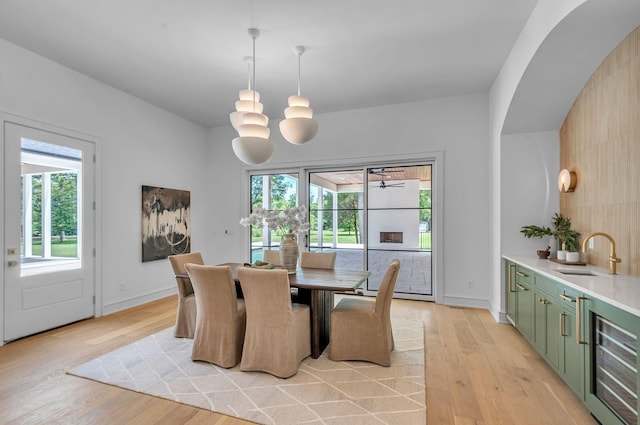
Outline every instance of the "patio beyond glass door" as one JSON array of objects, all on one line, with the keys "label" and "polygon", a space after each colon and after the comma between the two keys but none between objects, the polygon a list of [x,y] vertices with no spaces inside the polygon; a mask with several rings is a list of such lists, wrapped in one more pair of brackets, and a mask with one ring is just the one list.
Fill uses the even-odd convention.
[{"label": "patio beyond glass door", "polygon": [[[433,300],[432,219],[432,171],[434,163],[425,161],[417,164],[395,164],[370,166],[355,166],[328,169],[298,170],[294,172],[251,173],[251,212],[259,208],[274,210],[296,207],[300,199],[306,199],[309,212],[310,231],[299,239],[300,249],[321,252],[337,252],[335,268],[355,270],[370,270],[371,276],[361,290],[367,295],[375,295],[392,259],[400,259],[401,266],[394,297],[425,300]],[[264,259],[265,250],[279,250],[281,234],[266,228],[251,227],[251,262]],[[300,174],[307,176],[307,184],[299,185]]]},{"label": "patio beyond glass door", "polygon": [[365,265],[364,260],[364,193],[363,189],[364,171],[361,167],[357,169],[309,173],[309,208],[310,214],[309,250],[319,252],[337,252],[335,268],[357,270],[363,270]]},{"label": "patio beyond glass door", "polygon": [[401,267],[395,290],[395,297],[429,300],[433,298],[432,279],[432,248],[431,239],[432,217],[431,211],[432,177],[432,164],[406,165],[394,165],[309,172],[309,204],[311,229],[309,233],[309,251],[337,251],[336,268],[361,269],[365,268],[372,273],[363,289],[366,294],[376,295],[390,261],[400,259]]}]

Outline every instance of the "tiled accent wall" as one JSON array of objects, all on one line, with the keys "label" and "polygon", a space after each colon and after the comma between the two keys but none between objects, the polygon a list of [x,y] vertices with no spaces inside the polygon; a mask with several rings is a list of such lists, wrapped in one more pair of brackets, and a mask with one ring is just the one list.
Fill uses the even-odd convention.
[{"label": "tiled accent wall", "polygon": [[[560,209],[562,214],[572,218],[572,227],[582,233],[581,241],[586,234],[596,231],[608,232],[615,240],[617,255],[622,261],[617,268],[619,273],[640,276],[640,270],[640,104],[640,26],[621,42],[600,65],[580,93],[567,116],[560,131],[560,169],[566,168],[577,173],[578,182],[574,193],[560,193]],[[589,263],[608,268],[609,243],[604,237],[596,236],[594,250],[584,257]]]}]

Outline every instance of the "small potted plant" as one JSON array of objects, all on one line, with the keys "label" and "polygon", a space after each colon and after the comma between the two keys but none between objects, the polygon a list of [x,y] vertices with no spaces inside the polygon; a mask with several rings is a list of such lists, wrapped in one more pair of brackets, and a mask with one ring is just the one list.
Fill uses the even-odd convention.
[{"label": "small potted plant", "polygon": [[565,217],[558,213],[556,213],[552,219],[552,227],[532,225],[524,226],[522,227],[521,232],[527,238],[537,237],[541,238],[545,236],[551,236],[553,241],[557,241],[559,248],[557,258],[561,260],[565,260],[567,251],[573,252],[577,251],[577,240],[581,233],[571,229],[571,220],[569,217]]}]

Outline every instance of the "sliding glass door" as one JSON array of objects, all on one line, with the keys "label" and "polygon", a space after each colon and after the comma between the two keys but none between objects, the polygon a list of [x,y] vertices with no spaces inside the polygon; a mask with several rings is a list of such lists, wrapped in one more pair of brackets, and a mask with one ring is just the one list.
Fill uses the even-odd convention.
[{"label": "sliding glass door", "polygon": [[[432,277],[432,173],[433,163],[425,162],[417,164],[400,164],[396,163],[321,169],[304,169],[251,174],[251,208],[277,209],[291,208],[306,201],[309,212],[310,231],[299,238],[300,248],[312,251],[337,252],[335,268],[371,271],[371,277],[361,290],[367,295],[376,295],[389,263],[396,258],[401,261],[401,269],[396,286],[396,297],[431,300],[433,296]],[[278,249],[281,235],[267,229],[251,227],[251,261],[263,260],[265,250]],[[300,184],[300,175],[306,175],[306,184]]]}]

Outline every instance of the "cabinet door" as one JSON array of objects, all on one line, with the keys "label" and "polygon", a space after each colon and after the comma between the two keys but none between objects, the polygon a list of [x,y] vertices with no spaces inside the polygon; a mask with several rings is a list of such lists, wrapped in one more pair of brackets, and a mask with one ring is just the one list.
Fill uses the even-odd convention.
[{"label": "cabinet door", "polygon": [[534,308],[535,312],[534,317],[535,324],[534,329],[534,338],[532,342],[534,347],[548,362],[554,369],[558,370],[560,354],[560,315],[561,309],[559,299],[544,292],[534,290]]},{"label": "cabinet door", "polygon": [[506,301],[506,313],[509,320],[513,323],[515,323],[516,315],[516,296],[515,275],[516,265],[510,261],[505,261],[505,279]]},{"label": "cabinet door", "polygon": [[582,294],[561,284],[559,287],[562,306],[561,311],[560,332],[561,336],[559,373],[567,385],[584,401],[585,395],[585,363],[587,346],[583,340],[585,335],[585,321],[584,313],[580,324],[577,320],[578,307],[582,307],[580,301]]},{"label": "cabinet door", "polygon": [[516,282],[516,326],[521,333],[528,341],[532,342],[534,334],[534,295],[530,285],[523,282],[522,283]]},{"label": "cabinet door", "polygon": [[561,335],[560,346],[560,358],[559,373],[567,385],[584,401],[584,381],[585,371],[584,367],[585,363],[585,345],[577,343],[577,335],[575,310],[571,309],[562,309],[560,320],[561,325],[560,330]]}]

